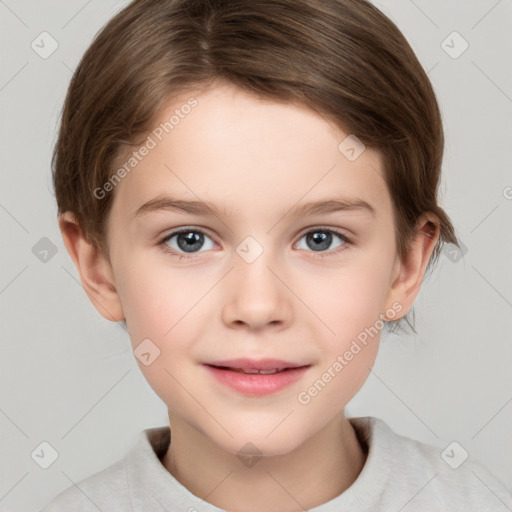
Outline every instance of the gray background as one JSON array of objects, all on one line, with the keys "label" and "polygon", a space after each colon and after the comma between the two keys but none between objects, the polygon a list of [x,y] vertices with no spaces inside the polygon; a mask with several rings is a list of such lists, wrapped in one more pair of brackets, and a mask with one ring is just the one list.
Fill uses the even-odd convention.
[{"label": "gray background", "polygon": [[[34,511],[60,491],[122,457],[132,445],[140,429],[167,423],[166,409],[140,374],[125,329],[102,318],[88,300],[60,237],[50,176],[50,157],[65,92],[73,70],[95,34],[126,1],[102,0],[43,1],[0,0],[0,32],[1,44],[0,93],[1,116],[0,187],[1,258],[0,275],[0,511]],[[431,78],[442,109],[447,139],[440,198],[468,252],[446,252],[440,257],[439,266],[424,284],[415,305],[418,335],[385,336],[375,367],[363,388],[347,409],[348,416],[373,415],[384,419],[396,432],[438,446],[441,451],[454,440],[512,489],[512,380],[511,375],[512,333],[512,157],[512,0],[449,1],[387,0],[376,4],[399,25]],[[44,59],[30,45],[39,43],[40,51],[51,49],[49,36],[39,36],[45,30],[58,42],[58,49]],[[59,455],[47,470],[41,467],[50,451],[39,446],[46,440]],[[470,46],[459,56],[465,42],[451,32],[456,31]]]}]

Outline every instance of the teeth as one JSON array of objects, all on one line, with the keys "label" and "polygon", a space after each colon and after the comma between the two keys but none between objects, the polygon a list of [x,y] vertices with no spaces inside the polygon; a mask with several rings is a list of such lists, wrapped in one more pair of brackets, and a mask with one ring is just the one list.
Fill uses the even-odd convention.
[{"label": "teeth", "polygon": [[254,369],[237,369],[234,371],[236,371],[247,374],[263,374],[261,375],[274,374],[285,370],[273,369],[262,370]]}]

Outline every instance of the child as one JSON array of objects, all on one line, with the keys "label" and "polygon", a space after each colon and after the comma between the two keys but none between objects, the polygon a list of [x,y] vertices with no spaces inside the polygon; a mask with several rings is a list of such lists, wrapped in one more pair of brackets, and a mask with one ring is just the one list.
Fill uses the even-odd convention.
[{"label": "child", "polygon": [[393,23],[366,0],[135,0],[108,23],[86,52],[70,84],[54,156],[54,181],[63,239],[89,297],[101,315],[126,326],[141,371],[168,408],[169,426],[142,431],[139,443],[124,459],[63,492],[43,511],[234,511],[239,512],[354,511],[512,511],[512,497],[502,484],[476,462],[450,463],[457,446],[442,457],[438,449],[395,434],[383,421],[373,417],[346,418],[343,410],[365,381],[376,357],[383,325],[400,329],[443,243],[457,243],[452,224],[436,200],[444,145],[441,118],[432,86],[408,43]]}]

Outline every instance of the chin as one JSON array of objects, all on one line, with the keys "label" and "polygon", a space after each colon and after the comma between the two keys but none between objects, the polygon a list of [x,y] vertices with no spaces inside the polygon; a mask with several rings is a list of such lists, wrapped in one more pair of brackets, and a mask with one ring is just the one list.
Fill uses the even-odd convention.
[{"label": "chin", "polygon": [[212,439],[219,447],[228,452],[237,455],[243,454],[244,451],[266,457],[286,455],[301,446],[308,439],[303,432],[299,432],[285,428],[275,428],[279,422],[277,422],[270,428],[260,425],[251,425],[244,428],[244,424],[238,424],[235,429],[230,430],[234,438],[227,438],[224,436],[220,439]]}]

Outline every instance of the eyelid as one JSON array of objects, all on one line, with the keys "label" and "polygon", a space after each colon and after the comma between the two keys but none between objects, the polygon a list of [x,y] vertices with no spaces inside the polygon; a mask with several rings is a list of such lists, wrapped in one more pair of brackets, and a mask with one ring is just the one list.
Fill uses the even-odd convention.
[{"label": "eyelid", "polygon": [[165,235],[159,238],[159,244],[165,243],[175,236],[184,233],[193,232],[200,233],[210,238],[216,245],[221,245],[216,241],[216,237],[211,234],[208,229],[197,226],[181,226],[170,231]]},{"label": "eyelid", "polygon": [[313,226],[306,228],[299,233],[298,238],[299,239],[305,235],[311,232],[320,231],[328,231],[348,240],[351,240],[352,236],[348,230],[341,228],[324,225],[313,225]]}]

